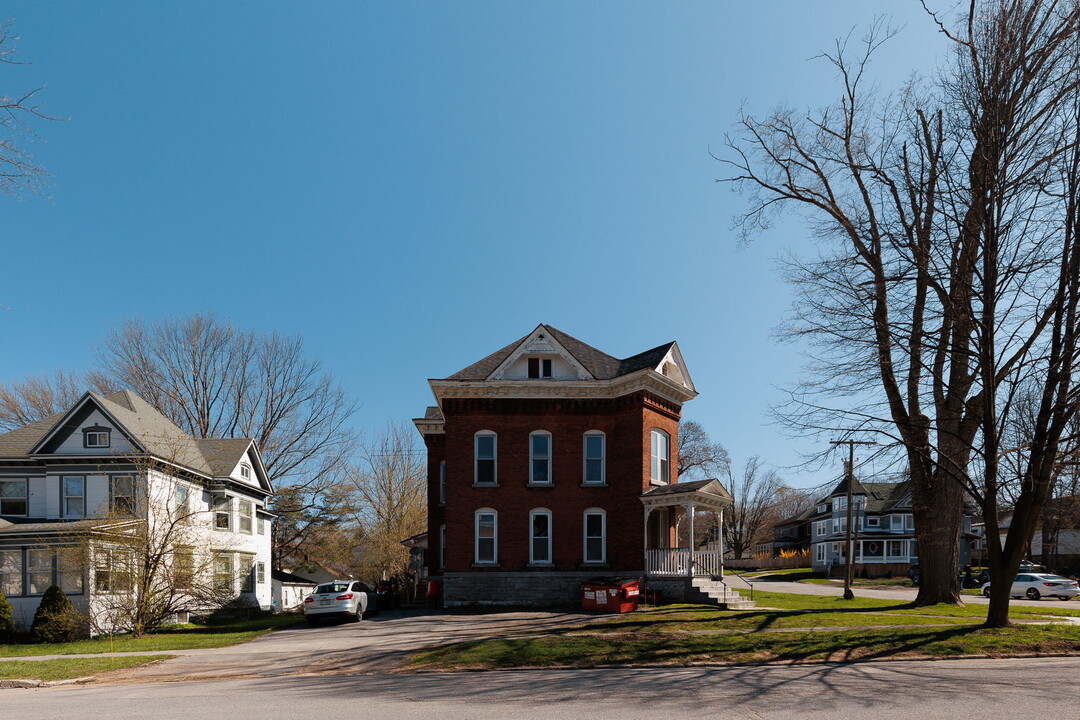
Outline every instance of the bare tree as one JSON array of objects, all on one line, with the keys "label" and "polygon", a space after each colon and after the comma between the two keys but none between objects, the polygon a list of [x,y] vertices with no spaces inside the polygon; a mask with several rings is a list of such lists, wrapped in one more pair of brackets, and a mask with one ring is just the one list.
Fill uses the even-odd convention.
[{"label": "bare tree", "polygon": [[69,372],[60,369],[51,376],[46,375],[30,376],[9,385],[0,385],[0,430],[12,430],[67,410],[77,401],[88,388],[105,395],[115,390],[102,378],[95,375],[85,376],[79,373]]},{"label": "bare tree", "polygon": [[[27,193],[41,192],[45,171],[24,148],[20,142],[37,138],[27,121],[35,119],[55,120],[43,112],[36,98],[40,88],[10,94],[0,88],[0,194],[17,197]],[[12,33],[10,21],[0,21],[0,67],[28,64],[16,59],[16,41],[20,38]]]},{"label": "bare tree", "polygon": [[306,356],[301,338],[245,331],[205,313],[151,323],[131,319],[111,331],[100,346],[101,374],[112,386],[130,388],[195,438],[254,437],[276,491],[272,507],[280,516],[274,527],[275,566],[280,557],[294,553],[309,531],[322,522],[337,522],[335,493],[340,494],[348,461],[355,448],[355,434],[348,424],[358,406],[316,359]]},{"label": "bare tree", "polygon": [[[910,472],[923,578],[917,603],[959,602],[957,542],[965,493],[980,503],[988,527],[996,527],[1002,423],[1019,388],[1034,381],[1040,400],[1015,509],[1021,517],[1003,550],[989,538],[995,592],[1004,593],[1045,497],[1063,425],[1075,410],[1076,204],[1077,4],[1053,0],[972,0],[955,33],[938,21],[955,48],[952,64],[929,82],[914,81],[895,96],[881,101],[867,87],[868,58],[891,33],[879,24],[870,31],[854,61],[844,41],[827,58],[840,76],[842,97],[836,105],[807,117],[783,108],[762,121],[744,116],[740,137],[731,141],[733,180],[752,190],[752,207],[742,220],[746,233],[767,226],[771,213],[789,204],[805,211],[819,242],[815,261],[791,260],[788,270],[800,298],[788,332],[815,344],[814,379],[796,392],[784,415],[796,429],[833,433],[850,428],[873,432],[894,446]],[[1007,596],[992,598],[987,624],[1007,624]]]},{"label": "bare tree", "polygon": [[721,443],[712,441],[704,427],[696,421],[683,419],[679,424],[678,443],[678,478],[685,480],[690,480],[717,477],[727,472],[730,466],[729,454]]},{"label": "bare tree", "polygon": [[783,480],[775,470],[763,467],[757,456],[749,458],[738,478],[728,467],[728,487],[733,499],[732,504],[724,514],[724,528],[727,544],[736,559],[740,559],[757,544],[765,540],[772,527],[770,520],[775,520],[774,511],[781,492],[785,487]]},{"label": "bare tree", "polygon": [[426,525],[427,502],[426,497],[427,482],[424,454],[418,445],[411,427],[399,424],[389,424],[372,440],[361,445],[360,459],[351,476],[357,499],[356,509],[358,521],[363,531],[360,564],[365,576],[374,579],[396,577],[400,580],[408,579],[409,571],[409,551],[400,542],[423,531]]}]

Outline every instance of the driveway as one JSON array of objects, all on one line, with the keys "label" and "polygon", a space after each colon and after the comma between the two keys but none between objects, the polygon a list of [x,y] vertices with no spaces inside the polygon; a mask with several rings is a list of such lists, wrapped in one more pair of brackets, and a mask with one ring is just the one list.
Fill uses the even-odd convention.
[{"label": "driveway", "polygon": [[272,677],[310,673],[331,674],[356,674],[384,672],[393,668],[410,653],[427,646],[459,641],[533,634],[588,622],[598,616],[581,612],[521,612],[482,614],[451,614],[437,611],[405,609],[385,612],[360,622],[309,627],[304,624],[270,633],[247,643],[221,649],[161,651],[180,656],[172,660],[126,672],[121,679],[134,682],[242,677]]}]

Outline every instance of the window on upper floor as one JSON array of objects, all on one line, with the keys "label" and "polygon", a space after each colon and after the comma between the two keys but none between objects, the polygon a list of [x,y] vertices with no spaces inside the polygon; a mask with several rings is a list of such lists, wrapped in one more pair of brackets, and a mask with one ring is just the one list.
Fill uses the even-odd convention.
[{"label": "window on upper floor", "polygon": [[552,527],[551,512],[543,507],[530,511],[530,564],[550,564],[552,560]]},{"label": "window on upper floor", "polygon": [[583,454],[584,458],[583,477],[583,484],[594,485],[601,485],[605,483],[605,434],[599,431],[589,431],[584,436],[584,443]]},{"label": "window on upper floor", "polygon": [[552,360],[548,358],[530,357],[527,362],[528,368],[528,378],[533,379],[548,379],[553,377],[552,372]]},{"label": "window on upper floor", "polygon": [[251,468],[249,465],[241,463],[240,468],[240,474],[242,478],[246,480],[250,480],[251,476]]},{"label": "window on upper floor", "polygon": [[28,515],[28,502],[27,479],[17,480],[0,480],[0,515],[23,516]]},{"label": "window on upper floor", "polygon": [[191,502],[191,492],[189,487],[183,484],[177,483],[174,488],[174,509],[176,522],[185,523],[190,521],[192,515]]},{"label": "window on upper floor", "polygon": [[238,500],[238,531],[245,534],[252,534],[254,521],[254,504],[248,500]]},{"label": "window on upper floor", "polygon": [[606,563],[606,511],[596,508],[592,508],[585,511],[583,518],[583,559],[585,563]]},{"label": "window on upper floor", "polygon": [[230,531],[233,529],[232,518],[232,512],[233,498],[223,494],[218,494],[213,497],[212,503],[213,515],[213,526],[215,530],[222,531]]},{"label": "window on upper floor", "polygon": [[529,483],[533,485],[548,485],[552,483],[551,466],[551,434],[545,431],[535,431],[529,435],[530,453]]},{"label": "window on upper floor", "polygon": [[498,560],[498,516],[495,510],[483,507],[475,512],[475,532],[474,563],[479,564],[495,564]]},{"label": "window on upper floor", "polygon": [[474,438],[474,480],[475,484],[493,485],[497,483],[497,437],[495,433],[488,431],[477,432]]},{"label": "window on upper floor", "polygon": [[668,484],[670,480],[670,437],[665,431],[655,428],[651,432],[651,482],[661,484]]},{"label": "window on upper floor", "polygon": [[111,444],[111,429],[100,425],[95,425],[83,429],[84,448],[109,448]]},{"label": "window on upper floor", "polygon": [[833,511],[841,511],[846,510],[847,506],[847,498],[843,496],[840,496],[833,499]]},{"label": "window on upper floor", "polygon": [[66,476],[61,479],[62,495],[62,510],[64,518],[80,518],[85,516],[85,478],[80,476]]},{"label": "window on upper floor", "polygon": [[136,514],[136,484],[134,476],[125,475],[110,476],[110,513],[122,516],[130,516]]},{"label": "window on upper floor", "polygon": [[866,516],[866,527],[880,527],[880,518],[875,516]]}]

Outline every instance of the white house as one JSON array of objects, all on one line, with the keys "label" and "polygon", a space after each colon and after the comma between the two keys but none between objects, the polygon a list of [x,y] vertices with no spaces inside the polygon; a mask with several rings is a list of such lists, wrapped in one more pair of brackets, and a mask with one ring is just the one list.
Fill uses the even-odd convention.
[{"label": "white house", "polygon": [[[103,396],[87,392],[70,410],[0,435],[0,589],[13,605],[16,625],[29,627],[42,594],[50,585],[59,584],[79,610],[98,614],[106,598],[123,594],[122,570],[108,538],[149,528],[148,535],[168,523],[184,518],[186,545],[172,553],[177,562],[205,558],[221,597],[231,596],[231,602],[270,609],[271,515],[265,508],[272,489],[256,445],[252,439],[194,439],[129,390]],[[86,552],[72,552],[73,547],[86,547]]]}]

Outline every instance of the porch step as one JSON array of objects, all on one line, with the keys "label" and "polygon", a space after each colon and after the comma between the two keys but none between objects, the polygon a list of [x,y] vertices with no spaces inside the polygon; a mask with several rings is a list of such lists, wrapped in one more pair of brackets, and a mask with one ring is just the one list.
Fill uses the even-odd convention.
[{"label": "porch step", "polygon": [[716,605],[724,609],[734,610],[739,609],[751,609],[756,607],[756,603],[742,596],[739,591],[731,589],[720,582],[702,578],[694,578],[686,596],[687,602]]}]

